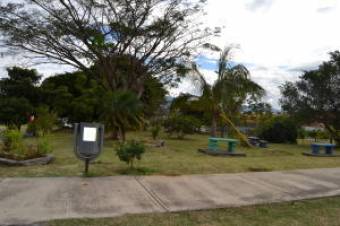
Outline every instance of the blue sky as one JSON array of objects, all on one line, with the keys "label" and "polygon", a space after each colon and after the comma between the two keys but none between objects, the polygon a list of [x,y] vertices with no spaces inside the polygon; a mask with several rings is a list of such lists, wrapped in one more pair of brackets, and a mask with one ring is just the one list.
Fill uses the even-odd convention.
[{"label": "blue sky", "polygon": [[[265,100],[277,108],[280,95],[278,87],[286,81],[295,81],[304,70],[313,69],[323,61],[328,59],[328,52],[340,49],[340,31],[338,24],[340,20],[340,0],[208,0],[206,9],[207,15],[202,20],[206,25],[211,27],[220,26],[224,28],[221,37],[211,40],[212,43],[222,48],[229,45],[237,46],[232,53],[231,62],[236,63],[242,63],[250,70],[252,78],[266,89],[267,93]],[[17,65],[37,68],[41,73],[48,76],[60,72],[73,70],[71,68],[58,65],[32,65],[29,60],[18,57],[0,58],[0,76],[5,75],[4,67]],[[201,70],[211,84],[217,76],[214,72],[218,54],[202,53],[198,60]],[[177,95],[182,92],[195,90],[188,81],[184,81],[177,89],[170,90],[173,95]]]}]

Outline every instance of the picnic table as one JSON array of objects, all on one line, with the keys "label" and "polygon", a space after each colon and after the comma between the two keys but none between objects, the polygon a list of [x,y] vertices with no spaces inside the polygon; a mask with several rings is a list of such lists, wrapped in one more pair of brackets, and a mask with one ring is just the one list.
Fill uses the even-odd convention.
[{"label": "picnic table", "polygon": [[325,149],[324,150],[324,154],[327,155],[333,155],[334,153],[335,144],[323,143],[313,143],[312,145],[311,143],[311,148],[312,154],[317,155],[321,154],[320,153],[321,148]]},{"label": "picnic table", "polygon": [[219,138],[211,137],[209,138],[208,139],[208,149],[210,150],[217,151],[219,148],[219,144],[222,143],[226,143],[228,148],[227,147],[227,151],[231,153],[235,152],[236,146],[239,141],[235,139],[223,138]]},{"label": "picnic table", "polygon": [[254,146],[263,148],[267,148],[268,144],[268,142],[257,137],[255,137],[251,136],[253,137],[248,137],[248,140],[250,144]]}]

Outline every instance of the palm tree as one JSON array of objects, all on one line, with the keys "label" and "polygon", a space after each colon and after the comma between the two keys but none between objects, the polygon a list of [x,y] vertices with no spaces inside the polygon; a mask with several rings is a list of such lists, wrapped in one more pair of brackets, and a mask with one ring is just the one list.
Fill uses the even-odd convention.
[{"label": "palm tree", "polygon": [[218,63],[217,78],[213,85],[209,85],[195,63],[193,63],[190,74],[202,94],[200,98],[202,108],[211,113],[211,136],[216,137],[217,135],[217,125],[220,120],[231,127],[243,141],[247,143],[247,139],[245,137],[236,127],[233,122],[237,117],[241,109],[242,105],[248,97],[259,98],[264,95],[264,89],[256,83],[250,80],[250,74],[246,67],[240,64],[233,66],[229,60],[230,54],[232,49],[230,46],[221,51]]},{"label": "palm tree", "polygon": [[118,138],[124,142],[126,138],[125,136],[127,127],[140,126],[143,122],[143,115],[142,117],[143,107],[141,102],[138,98],[137,95],[132,92],[126,91],[115,91],[105,96],[103,107],[103,119],[112,131],[112,138],[116,139]]}]

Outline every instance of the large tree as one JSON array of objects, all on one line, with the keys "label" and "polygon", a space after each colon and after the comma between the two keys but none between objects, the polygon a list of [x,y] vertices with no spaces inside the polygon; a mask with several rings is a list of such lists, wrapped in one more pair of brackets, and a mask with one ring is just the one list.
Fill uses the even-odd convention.
[{"label": "large tree", "polygon": [[206,37],[219,32],[219,29],[211,30],[202,27],[199,19],[203,12],[203,7],[205,0],[71,0],[20,0],[16,3],[0,4],[0,20],[1,42],[12,51],[25,50],[32,57],[36,56],[40,62],[44,61],[61,63],[73,66],[83,71],[94,73],[104,87],[111,91],[119,90],[124,91],[134,91],[140,98],[144,90],[144,81],[150,74],[160,76],[164,82],[171,82],[174,77],[175,68],[184,62],[190,60],[197,47],[201,45]]},{"label": "large tree", "polygon": [[320,65],[317,70],[306,71],[300,78],[300,80],[294,83],[290,82],[285,83],[281,88],[282,97],[280,101],[283,110],[296,117],[302,123],[315,122],[315,121],[324,123],[327,129],[338,143],[340,143],[340,51],[330,52],[331,59],[328,61]]},{"label": "large tree", "polygon": [[29,116],[33,113],[33,108],[39,106],[41,99],[40,90],[38,86],[39,82],[41,78],[35,70],[26,69],[17,67],[7,68],[8,76],[0,79],[0,123],[3,123],[7,125],[13,125],[19,128],[28,121]]},{"label": "large tree", "polygon": [[44,80],[41,86],[42,94],[42,103],[49,106],[51,110],[58,113],[59,117],[66,118],[70,123],[84,121],[90,122],[95,121],[101,121],[105,122],[108,130],[113,130],[113,137],[118,138],[124,138],[126,130],[134,123],[140,123],[136,118],[142,118],[149,119],[155,115],[163,102],[166,94],[167,93],[162,83],[155,77],[149,76],[145,81],[143,94],[139,100],[134,92],[118,91],[107,91],[95,80],[93,75],[79,71],[77,72],[61,74],[50,77]]},{"label": "large tree", "polygon": [[82,122],[86,122],[99,121],[101,113],[100,112],[102,104],[102,99],[106,92],[91,75],[88,75],[82,72],[74,72],[72,73],[68,73],[56,75],[48,78],[44,80],[41,86],[43,94],[43,103],[49,106],[52,111],[57,113],[60,118],[67,118],[69,123]]}]

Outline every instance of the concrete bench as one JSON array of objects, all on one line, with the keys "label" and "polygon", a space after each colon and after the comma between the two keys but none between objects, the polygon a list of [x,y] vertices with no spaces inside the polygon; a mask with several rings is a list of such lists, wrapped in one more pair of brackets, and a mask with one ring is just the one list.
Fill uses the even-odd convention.
[{"label": "concrete bench", "polygon": [[226,143],[228,148],[227,147],[227,151],[232,153],[235,152],[236,146],[239,141],[235,139],[217,138],[216,138],[210,137],[212,138],[208,138],[208,148],[209,150],[213,150],[215,151],[219,149],[219,144],[222,143]]},{"label": "concrete bench", "polygon": [[[336,154],[335,156],[334,150],[336,145],[335,144],[321,143],[314,143],[312,144],[311,145],[311,152],[309,153],[303,153],[306,155],[312,156],[329,157],[337,156]],[[321,151],[322,149],[323,151],[323,152]]]},{"label": "concrete bench", "polygon": [[261,140],[260,138],[256,137],[248,137],[248,140],[251,145],[262,148],[267,148],[268,146],[268,142],[265,140]]}]

